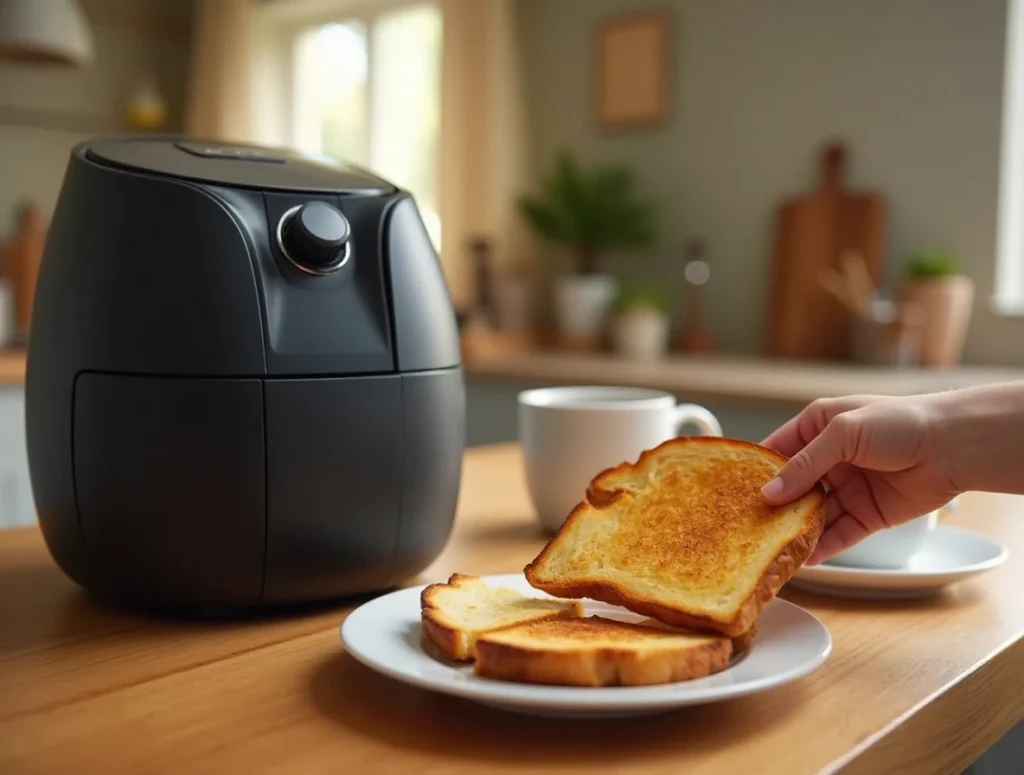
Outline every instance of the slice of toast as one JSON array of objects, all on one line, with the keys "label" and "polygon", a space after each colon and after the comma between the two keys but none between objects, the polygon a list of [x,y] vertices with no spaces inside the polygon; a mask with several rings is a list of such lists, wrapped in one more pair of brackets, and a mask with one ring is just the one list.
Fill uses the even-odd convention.
[{"label": "slice of toast", "polygon": [[731,638],[732,646],[732,652],[734,656],[746,653],[750,650],[758,633],[758,629],[756,620],[747,630]]},{"label": "slice of toast", "polygon": [[[751,648],[758,633],[758,628],[756,620],[747,630],[735,636],[730,637],[732,647],[731,652],[733,657],[747,653]],[[666,631],[687,634],[707,634],[670,626],[656,619],[649,617],[639,622],[643,625],[658,628]]]},{"label": "slice of toast", "polygon": [[583,613],[583,603],[576,600],[568,601],[530,597],[508,588],[490,587],[481,578],[454,573],[447,582],[429,585],[421,592],[421,622],[424,633],[449,658],[456,661],[472,661],[474,652],[474,645],[481,634],[504,627],[550,619],[581,617]]},{"label": "slice of toast", "polygon": [[605,686],[634,686],[669,683],[701,678],[725,669],[730,662],[731,644],[729,638],[673,632],[660,628],[592,616],[585,618],[540,621],[511,627],[482,635],[477,641],[474,673],[482,677],[525,683],[592,687]]},{"label": "slice of toast", "polygon": [[672,439],[642,454],[636,463],[625,463],[598,474],[588,487],[587,499],[578,505],[537,557],[524,570],[531,586],[562,598],[590,598],[622,606],[673,626],[736,637],[749,630],[764,607],[811,554],[823,529],[825,493],[820,485],[793,503],[779,507],[767,506],[759,491],[786,462],[786,457],[752,442],[705,436]]}]

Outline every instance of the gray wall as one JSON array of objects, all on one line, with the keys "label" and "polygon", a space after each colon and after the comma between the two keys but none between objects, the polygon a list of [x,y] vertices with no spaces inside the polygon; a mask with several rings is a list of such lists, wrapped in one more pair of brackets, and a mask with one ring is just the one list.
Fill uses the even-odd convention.
[{"label": "gray wall", "polygon": [[[96,60],[90,67],[80,69],[46,68],[0,63],[0,240],[7,240],[14,225],[15,208],[27,199],[35,202],[49,218],[58,195],[70,149],[77,143],[97,134],[122,130],[121,119],[124,101],[142,75],[152,74],[170,104],[170,130],[180,127],[191,40],[189,28],[192,4],[184,0],[88,0],[81,5],[87,11],[95,38]],[[30,126],[12,122],[11,109],[41,111],[47,126],[39,126],[33,114]]]},{"label": "gray wall", "polygon": [[[614,134],[595,129],[591,111],[591,39],[596,20],[644,6],[630,0],[521,0],[519,21],[528,70],[527,88],[536,162],[542,171],[558,148],[573,148],[583,159],[624,161],[634,168],[643,191],[661,202],[665,241],[653,259],[653,272],[666,278],[679,271],[679,247],[687,234],[705,235],[713,263],[710,320],[723,348],[753,353],[760,349],[766,308],[771,216],[779,197],[808,189],[814,183],[816,150],[827,138],[842,137],[851,145],[850,183],[883,192],[890,202],[890,277],[908,250],[938,243],[956,251],[978,283],[979,298],[967,348],[968,361],[1024,363],[1024,320],[997,318],[987,309],[994,268],[1006,0],[715,0],[665,0],[654,5],[674,10],[677,36],[673,121],[664,129]],[[623,271],[637,271],[636,258],[618,262]]]}]

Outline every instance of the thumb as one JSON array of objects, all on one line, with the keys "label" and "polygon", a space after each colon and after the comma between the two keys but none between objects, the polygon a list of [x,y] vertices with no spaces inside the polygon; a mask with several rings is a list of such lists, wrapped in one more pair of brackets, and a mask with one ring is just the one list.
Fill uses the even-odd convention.
[{"label": "thumb", "polygon": [[775,505],[791,502],[809,492],[816,483],[838,464],[849,460],[851,450],[856,446],[852,443],[853,431],[849,418],[841,414],[833,418],[817,436],[803,448],[792,456],[773,479],[762,487],[762,494],[766,501]]}]

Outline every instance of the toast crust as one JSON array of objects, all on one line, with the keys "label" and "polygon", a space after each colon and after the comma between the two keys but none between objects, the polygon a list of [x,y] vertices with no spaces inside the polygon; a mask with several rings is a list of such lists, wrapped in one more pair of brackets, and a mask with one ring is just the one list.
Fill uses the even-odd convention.
[{"label": "toast crust", "polygon": [[[566,620],[567,631],[596,622],[622,631],[625,635],[622,646],[588,645],[583,634],[577,649],[546,649],[543,641],[527,645],[505,642],[484,635],[477,641],[474,671],[477,676],[519,683],[591,687],[612,686],[639,686],[672,683],[702,678],[728,668],[733,645],[728,638],[694,636],[699,640],[694,643],[671,642],[671,636],[679,634],[647,626],[592,616],[585,619]],[[669,637],[666,645],[652,648],[646,639],[652,634]],[[636,642],[628,640],[632,633]]]},{"label": "toast crust", "polygon": [[421,592],[420,598],[421,608],[421,626],[425,635],[449,658],[458,662],[468,662],[473,658],[468,652],[468,638],[443,612],[437,600],[437,596],[443,589],[453,587],[464,587],[473,582],[474,578],[463,574],[453,573],[446,583],[440,582],[428,585]]},{"label": "toast crust", "polygon": [[[483,582],[480,578],[463,574],[453,573],[446,583],[435,583],[427,586],[420,592],[421,616],[421,627],[424,635],[452,661],[460,663],[473,662],[475,641],[470,632],[462,628],[451,618],[438,598],[443,591],[453,589],[466,589]],[[567,608],[529,616],[500,627],[488,628],[486,632],[526,623],[551,619],[572,618],[582,617],[584,608],[581,601],[576,601]]]},{"label": "toast crust", "polygon": [[[756,621],[751,627],[739,635],[730,637],[732,648],[732,657],[743,655],[749,651],[758,633],[758,625]],[[708,633],[676,628],[652,617],[646,617],[640,624],[682,634],[693,634],[706,635]]]},{"label": "toast crust", "polygon": [[742,633],[731,638],[733,656],[737,656],[749,652],[758,633],[758,626],[756,620],[752,626]]},{"label": "toast crust", "polygon": [[800,500],[810,512],[811,527],[795,537],[781,548],[759,578],[752,591],[741,603],[733,616],[727,619],[714,618],[668,607],[649,597],[632,593],[618,585],[604,580],[586,578],[570,580],[543,579],[539,570],[551,554],[558,551],[559,543],[587,513],[611,507],[625,492],[613,484],[616,478],[640,467],[648,460],[674,447],[705,443],[754,451],[773,460],[780,466],[789,460],[784,455],[752,442],[718,437],[679,437],[667,441],[642,453],[635,463],[625,462],[600,472],[588,486],[586,500],[579,503],[534,560],[525,567],[524,573],[530,585],[556,597],[571,598],[588,598],[623,607],[636,613],[651,617],[672,626],[703,632],[713,632],[735,638],[750,630],[765,605],[772,600],[812,553],[823,530],[825,518],[825,491],[820,482]]}]

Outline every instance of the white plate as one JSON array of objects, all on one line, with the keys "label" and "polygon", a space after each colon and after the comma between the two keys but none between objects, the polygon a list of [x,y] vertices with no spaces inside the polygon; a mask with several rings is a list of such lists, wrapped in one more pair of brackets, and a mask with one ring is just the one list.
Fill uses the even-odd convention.
[{"label": "white plate", "polygon": [[1003,563],[1009,554],[1003,545],[984,535],[971,531],[946,525],[940,525],[928,535],[927,543],[905,568],[891,570],[850,567],[827,563],[815,566],[803,566],[790,582],[791,586],[814,592],[838,596],[869,598],[912,598],[936,594],[951,584],[992,569]]},{"label": "white plate", "polygon": [[[361,605],[346,618],[341,627],[341,639],[349,653],[362,663],[383,674],[412,685],[510,710],[549,715],[589,716],[602,715],[640,715],[751,694],[789,683],[811,672],[825,661],[833,645],[828,630],[816,617],[796,605],[780,599],[772,600],[758,619],[758,633],[750,650],[723,672],[700,679],[658,686],[585,688],[530,685],[476,677],[471,667],[446,664],[428,655],[420,646],[420,586],[393,592]],[[641,621],[645,619],[620,608],[588,600],[585,604],[587,615],[596,614],[629,621]],[[522,574],[485,577],[491,586],[505,586],[539,597],[547,596],[529,586]]]}]

